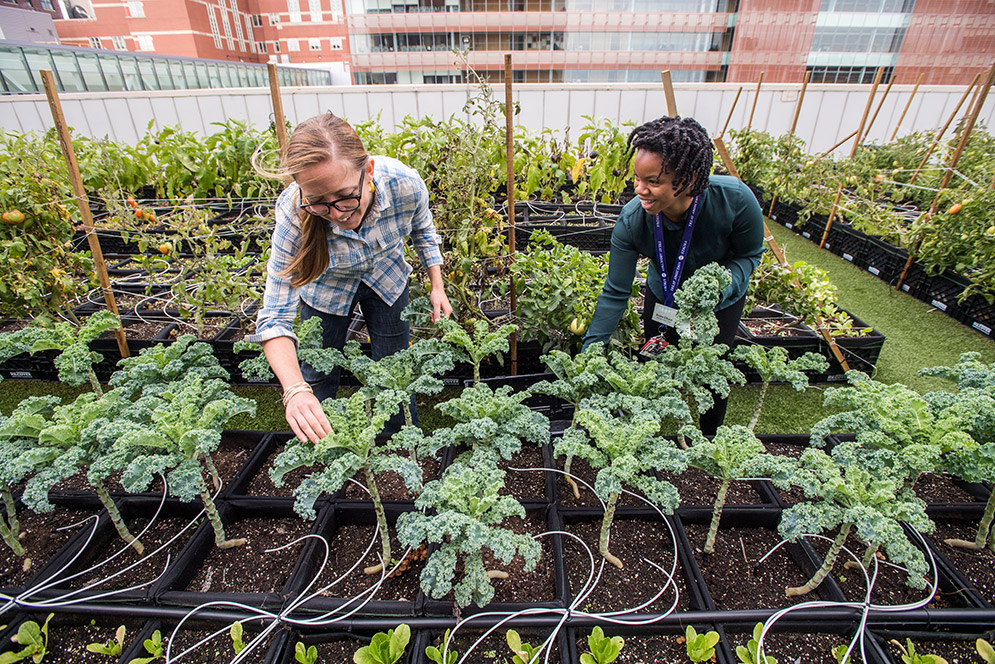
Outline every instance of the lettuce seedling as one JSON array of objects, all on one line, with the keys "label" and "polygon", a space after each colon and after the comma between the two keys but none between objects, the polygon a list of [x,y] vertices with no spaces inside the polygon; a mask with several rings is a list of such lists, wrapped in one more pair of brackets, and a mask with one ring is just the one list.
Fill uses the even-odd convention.
[{"label": "lettuce seedling", "polygon": [[600,626],[595,626],[588,638],[588,644],[589,652],[581,654],[580,659],[581,664],[612,664],[618,657],[620,652],[624,645],[624,641],[621,636],[607,637]]},{"label": "lettuce seedling", "polygon": [[687,625],[685,633],[685,645],[688,656],[691,662],[703,662],[711,660],[715,655],[715,646],[718,642],[721,636],[715,631],[711,631],[699,634],[692,625]]},{"label": "lettuce seedling", "polygon": [[520,636],[516,630],[508,630],[506,634],[506,641],[513,654],[511,664],[534,664],[538,662],[542,651],[542,647],[533,647],[528,643],[522,641]]},{"label": "lettuce seedling", "polygon": [[623,562],[608,551],[610,531],[618,498],[625,483],[641,491],[649,501],[668,514],[678,506],[679,498],[676,488],[669,482],[658,480],[646,472],[652,470],[680,472],[686,468],[687,459],[671,440],[658,436],[663,418],[672,413],[664,410],[655,413],[644,410],[620,417],[615,416],[610,407],[595,407],[596,400],[587,400],[584,408],[577,415],[577,422],[584,428],[567,430],[554,445],[556,455],[574,455],[585,459],[598,471],[595,483],[595,492],[606,504],[599,542],[599,551],[605,559],[620,568]]},{"label": "lettuce seedling", "polygon": [[[448,468],[440,479],[426,483],[415,505],[421,512],[407,512],[398,516],[397,531],[401,544],[414,548],[424,542],[438,544],[438,548],[430,555],[421,574],[422,589],[432,598],[441,599],[452,589],[458,607],[462,608],[472,603],[484,607],[495,595],[490,578],[505,578],[507,573],[486,570],[483,558],[484,548],[489,549],[497,560],[508,565],[517,553],[523,557],[526,572],[534,569],[540,556],[540,546],[534,539],[500,526],[510,516],[526,517],[524,509],[514,497],[498,494],[504,483],[504,472],[494,467],[481,464],[473,467],[457,462]],[[455,570],[460,559],[463,563],[463,577],[454,583]]]},{"label": "lettuce seedling", "polygon": [[35,621],[29,620],[22,623],[19,627],[17,633],[11,640],[20,645],[22,650],[0,653],[0,664],[10,664],[29,659],[36,663],[41,663],[48,652],[49,628],[49,622],[54,617],[54,613],[50,613],[43,624],[39,626]]},{"label": "lettuce seedling", "polygon": [[466,461],[470,456],[485,463],[494,463],[498,458],[509,459],[521,449],[523,442],[544,443],[549,440],[549,420],[522,403],[529,395],[527,391],[515,392],[511,386],[502,386],[494,390],[489,385],[481,383],[463,390],[459,396],[437,405],[438,411],[454,419],[458,423],[451,428],[439,428],[433,434],[437,445],[468,445],[472,448],[459,459]]},{"label": "lettuce seedling", "polygon": [[93,653],[106,655],[112,657],[119,658],[123,652],[124,640],[126,633],[126,629],[125,625],[120,625],[117,629],[113,639],[108,639],[105,643],[98,642],[87,644],[86,650]]},{"label": "lettuce seedling", "polygon": [[891,643],[895,645],[902,651],[901,660],[903,664],[948,664],[946,659],[938,655],[922,653],[917,653],[914,643],[908,638],[904,647],[899,641],[892,639]]},{"label": "lettuce seedling", "polygon": [[449,647],[451,630],[446,628],[443,639],[441,650],[435,646],[426,646],[425,653],[427,659],[435,664],[455,664],[459,658],[459,653]]},{"label": "lettuce seedling", "polygon": [[363,570],[368,574],[378,573],[392,562],[392,551],[386,515],[375,478],[377,473],[392,470],[400,475],[409,489],[416,492],[421,486],[422,478],[420,466],[411,459],[397,454],[388,446],[377,446],[376,437],[390,417],[397,411],[397,399],[385,392],[378,394],[367,412],[367,399],[363,393],[357,392],[348,398],[328,399],[322,405],[331,426],[331,432],[318,443],[293,439],[276,459],[270,475],[276,485],[281,487],[285,474],[299,467],[321,466],[321,468],[304,479],[295,491],[295,511],[304,518],[315,519],[314,503],[323,492],[333,493],[358,472],[363,474],[370,492],[381,538],[383,563]]},{"label": "lettuce seedling", "polygon": [[732,482],[740,479],[769,475],[775,473],[790,473],[794,462],[790,458],[768,454],[762,442],[756,438],[749,428],[741,426],[719,426],[716,435],[710,440],[694,427],[686,426],[681,430],[691,442],[687,455],[688,464],[699,469],[720,480],[720,485],[713,508],[712,518],[703,551],[708,554],[713,553],[715,541],[728,488]]},{"label": "lettuce seedling", "polygon": [[454,349],[456,360],[468,362],[473,366],[473,379],[475,385],[480,383],[480,365],[486,357],[497,354],[500,359],[502,353],[508,352],[510,346],[508,338],[518,329],[516,325],[505,325],[495,330],[490,330],[488,320],[479,319],[472,322],[473,328],[472,333],[466,330],[456,322],[446,318],[438,320],[438,325],[443,332],[442,341],[451,345]]},{"label": "lettuce seedling", "polygon": [[409,625],[401,623],[396,629],[390,629],[385,633],[378,633],[374,634],[369,645],[359,648],[354,655],[353,660],[354,664],[394,664],[400,660],[411,637],[411,631]]},{"label": "lettuce seedling", "polygon": [[[928,567],[922,552],[908,540],[901,525],[902,521],[921,532],[931,532],[935,526],[925,514],[925,503],[906,486],[902,476],[890,473],[878,474],[860,464],[855,454],[856,443],[842,443],[835,447],[831,456],[816,448],[808,448],[802,454],[789,482],[800,487],[807,497],[817,501],[800,503],[783,511],[778,530],[785,539],[792,542],[805,535],[836,531],[836,536],[820,567],[809,581],[801,586],[787,588],[786,596],[804,595],[818,587],[831,570],[850,532],[854,529],[858,538],[868,545],[864,566],[870,564],[870,557],[878,547],[883,547],[890,559],[908,569],[908,584],[915,588],[924,588]],[[775,477],[774,483],[784,487],[784,482]]]},{"label": "lettuce seedling", "polygon": [[752,417],[748,425],[749,431],[754,431],[760,417],[767,391],[771,382],[787,382],[798,392],[804,391],[809,386],[809,379],[804,371],[823,372],[827,370],[829,365],[825,357],[817,353],[807,352],[795,359],[789,361],[787,350],[779,345],[767,348],[757,345],[742,345],[733,349],[729,356],[730,360],[743,362],[758,372],[761,379],[761,385]]},{"label": "lettuce seedling", "polygon": [[122,423],[113,454],[97,463],[90,473],[123,468],[122,483],[127,491],[140,492],[146,490],[157,473],[167,472],[169,492],[186,502],[199,496],[215,533],[215,544],[221,548],[228,548],[244,544],[244,539],[227,540],[222,522],[204,477],[205,471],[214,477],[216,488],[221,480],[210,456],[221,444],[221,433],[226,423],[234,416],[241,413],[255,414],[257,404],[252,400],[236,396],[225,381],[214,379],[203,379],[199,373],[190,373],[182,379],[161,385],[140,397],[134,406],[148,419]]},{"label": "lettuce seedling", "polygon": [[757,623],[754,628],[752,634],[752,638],[747,642],[747,646],[736,646],[736,654],[740,664],[778,664],[777,660],[773,657],[768,656],[764,653],[762,659],[759,655],[759,647],[761,635],[763,634],[764,623]]}]

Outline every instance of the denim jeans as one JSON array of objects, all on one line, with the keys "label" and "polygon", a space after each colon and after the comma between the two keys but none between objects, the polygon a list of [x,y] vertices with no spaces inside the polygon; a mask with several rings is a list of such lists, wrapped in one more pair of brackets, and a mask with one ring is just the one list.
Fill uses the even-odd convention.
[{"label": "denim jeans", "polygon": [[[300,315],[302,321],[317,316],[322,320],[322,343],[325,348],[343,349],[353,312],[358,303],[362,311],[371,340],[372,359],[377,360],[390,355],[409,346],[410,325],[399,316],[409,303],[409,292],[407,288],[393,305],[388,305],[366,283],[361,283],[350,308],[350,314],[346,316],[334,315],[319,311],[301,300]],[[340,369],[336,368],[329,375],[319,372],[303,361],[301,367],[303,377],[312,387],[315,396],[321,401],[336,396],[340,381]],[[396,433],[404,423],[403,414],[399,410],[386,425],[384,433]],[[410,406],[414,425],[419,425],[414,397],[412,397]]]}]

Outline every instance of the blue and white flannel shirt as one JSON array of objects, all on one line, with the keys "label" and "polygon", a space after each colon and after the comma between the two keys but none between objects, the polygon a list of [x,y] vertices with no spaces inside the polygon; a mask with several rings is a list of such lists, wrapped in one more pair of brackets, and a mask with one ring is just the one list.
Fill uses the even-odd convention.
[{"label": "blue and white flannel shirt", "polygon": [[289,337],[298,343],[291,326],[297,314],[299,300],[320,311],[335,315],[348,315],[360,282],[365,283],[388,304],[394,304],[407,285],[413,268],[404,260],[403,238],[408,235],[425,268],[443,264],[440,243],[429,209],[429,196],[426,185],[417,172],[394,158],[373,155],[375,194],[373,208],[356,231],[344,230],[327,221],[327,237],[330,260],[328,268],[318,279],[295,289],[289,279],[278,275],[287,268],[301,243],[299,186],[293,182],[278,196],[275,207],[275,222],[262,307],[257,316],[256,334],[247,337],[248,341],[258,343],[281,336]]}]

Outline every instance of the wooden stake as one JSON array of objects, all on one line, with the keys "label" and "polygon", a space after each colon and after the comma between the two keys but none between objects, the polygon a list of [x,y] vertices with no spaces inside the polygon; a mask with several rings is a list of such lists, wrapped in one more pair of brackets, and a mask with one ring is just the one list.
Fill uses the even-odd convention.
[{"label": "wooden stake", "polygon": [[665,70],[661,72],[662,83],[665,91],[668,110],[668,115],[671,117],[676,117],[678,113],[676,99],[673,87],[670,70]]},{"label": "wooden stake", "polygon": [[806,71],[806,73],[797,103],[792,123],[790,128],[789,135],[793,135],[795,133],[798,120],[800,116],[800,112],[809,81],[811,77],[811,71]]},{"label": "wooden stake", "polygon": [[[784,252],[770,231],[765,221],[764,223],[764,238],[778,262],[792,273],[792,281],[794,286],[800,290],[802,287],[798,278],[793,269],[788,263]],[[834,339],[825,328],[821,316],[817,316],[817,321],[820,333],[828,345],[832,354],[844,370],[849,372],[850,368]],[[721,136],[713,138],[716,149],[727,171],[735,177],[741,179]]]},{"label": "wooden stake", "polygon": [[[970,94],[975,85],[980,85],[980,79],[983,72],[976,74],[976,75],[960,99],[954,110],[929,147],[926,154],[914,173],[910,180],[910,184],[914,183],[922,169],[928,161],[940,141],[960,110],[962,105]],[[975,92],[976,96],[980,87]]]},{"label": "wooden stake", "polygon": [[277,68],[274,63],[268,63],[267,66],[271,96],[273,107],[274,120],[278,142],[280,150],[281,163],[286,154],[287,146],[287,136],[285,119],[280,91]]},{"label": "wooden stake", "polygon": [[[507,192],[507,208],[509,212],[509,253],[512,261],[516,251],[515,200],[515,179],[513,158],[514,154],[514,114],[512,70],[512,55],[507,53],[504,60],[505,66],[505,106],[506,128]],[[511,375],[517,376],[517,353],[518,331],[512,334],[510,341]],[[510,309],[517,316],[517,296],[515,290],[515,281],[513,275],[509,273],[510,297]]]},{"label": "wooden stake", "polygon": [[884,102],[890,91],[894,83],[894,75],[886,88],[869,122],[860,139],[861,143],[865,142],[876,119],[882,107]]},{"label": "wooden stake", "polygon": [[762,83],[764,76],[764,72],[761,72],[758,80],[757,87],[754,98],[746,128],[748,130],[751,128],[758,99]]},{"label": "wooden stake", "polygon": [[833,146],[821,154],[821,156],[828,155],[841,146],[846,142],[857,135],[857,129],[850,133],[850,134]]},{"label": "wooden stake", "polygon": [[924,73],[921,73],[907,102],[899,118],[895,128],[891,136],[890,141],[895,141],[897,133],[906,114],[910,107],[911,103],[917,92],[924,77]]},{"label": "wooden stake", "polygon": [[737,92],[732,105],[728,114],[727,119],[720,133],[719,132],[719,137],[723,136],[728,126],[743,89],[741,85]]},{"label": "wooden stake", "polygon": [[[48,70],[41,70],[41,75],[55,125],[67,165],[69,175],[97,274],[108,310],[119,317],[119,312],[110,282],[99,241],[94,231],[93,221],[74,150],[71,141],[52,72]],[[123,327],[119,326],[114,332],[122,358],[130,355]]]},{"label": "wooden stake", "polygon": [[[950,159],[949,164],[929,210],[926,214],[926,222],[928,223],[936,213],[943,191],[948,185],[953,176],[957,164],[961,156],[983,106],[995,80],[995,64],[993,64],[983,84],[979,86],[968,120],[962,131],[956,148]],[[921,236],[910,252],[907,260],[895,288],[900,288],[907,276],[915,257],[919,250],[923,241]]]},{"label": "wooden stake", "polygon": [[[850,152],[850,159],[854,157],[861,143],[861,139],[864,135],[864,130],[873,100],[877,89],[883,76],[884,68],[880,66],[877,71],[860,123],[857,130],[857,134]],[[828,217],[825,230],[819,244],[820,249],[824,247],[834,220],[843,188],[842,182],[836,194],[832,208]]]}]

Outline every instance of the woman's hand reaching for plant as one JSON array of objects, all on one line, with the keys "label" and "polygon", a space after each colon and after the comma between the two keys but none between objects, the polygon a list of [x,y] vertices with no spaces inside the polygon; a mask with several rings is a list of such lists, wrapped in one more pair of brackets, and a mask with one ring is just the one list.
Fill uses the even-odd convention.
[{"label": "woman's hand reaching for plant", "polygon": [[317,443],[331,432],[331,427],[318,399],[309,391],[303,391],[291,396],[286,403],[286,420],[297,437],[302,441],[309,440],[313,443]]}]

